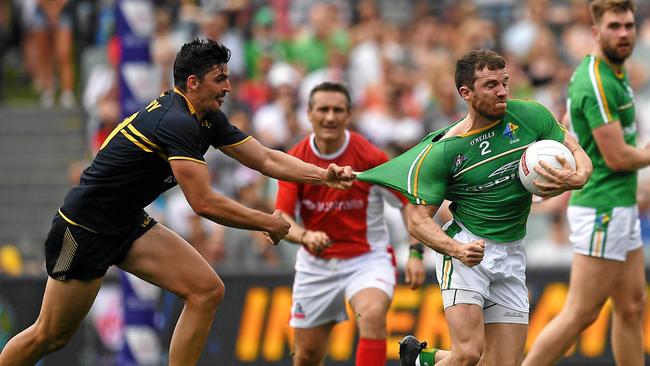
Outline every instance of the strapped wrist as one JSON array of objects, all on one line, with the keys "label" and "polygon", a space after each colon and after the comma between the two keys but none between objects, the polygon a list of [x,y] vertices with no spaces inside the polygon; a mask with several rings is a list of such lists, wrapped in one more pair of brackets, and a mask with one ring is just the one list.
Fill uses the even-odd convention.
[{"label": "strapped wrist", "polygon": [[424,245],[421,243],[414,243],[416,244],[411,244],[409,247],[409,258],[417,258],[421,260],[423,259]]},{"label": "strapped wrist", "polygon": [[411,251],[411,250],[419,252],[421,254],[425,253],[424,252],[424,245],[421,243],[414,243],[409,246],[409,250]]},{"label": "strapped wrist", "polygon": [[422,260],[423,258],[423,253],[420,252],[415,250],[416,249],[410,249],[409,254],[409,258],[416,258]]},{"label": "strapped wrist", "polygon": [[304,241],[306,235],[308,231],[309,230],[304,229],[301,235],[300,239],[299,244],[305,244]]}]

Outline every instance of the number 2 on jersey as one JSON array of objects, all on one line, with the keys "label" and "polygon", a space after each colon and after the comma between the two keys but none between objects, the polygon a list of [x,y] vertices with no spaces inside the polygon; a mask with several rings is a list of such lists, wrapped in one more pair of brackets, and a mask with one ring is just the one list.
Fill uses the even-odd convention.
[{"label": "number 2 on jersey", "polygon": [[491,151],[491,149],[489,149],[489,145],[490,145],[488,141],[482,141],[479,146],[481,149],[481,155],[485,155],[490,153]]}]

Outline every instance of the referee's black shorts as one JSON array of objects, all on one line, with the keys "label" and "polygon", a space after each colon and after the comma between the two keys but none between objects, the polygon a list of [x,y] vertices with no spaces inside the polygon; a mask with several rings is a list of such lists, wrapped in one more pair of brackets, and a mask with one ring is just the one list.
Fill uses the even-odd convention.
[{"label": "referee's black shorts", "polygon": [[46,267],[48,275],[54,279],[61,280],[73,279],[88,280],[104,276],[111,265],[118,264],[124,260],[134,241],[141,236],[156,224],[157,222],[143,211],[129,230],[124,233],[113,235],[96,233],[78,225],[68,222],[58,213],[54,217],[52,225],[45,243]]}]

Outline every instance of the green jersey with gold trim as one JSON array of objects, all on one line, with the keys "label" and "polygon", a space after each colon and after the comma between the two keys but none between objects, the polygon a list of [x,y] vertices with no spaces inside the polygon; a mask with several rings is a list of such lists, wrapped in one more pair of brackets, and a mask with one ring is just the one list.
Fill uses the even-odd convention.
[{"label": "green jersey with gold trim", "polygon": [[610,169],[606,164],[591,131],[608,123],[620,122],[625,143],[631,146],[636,146],[636,133],[634,97],[626,72],[617,73],[603,60],[593,55],[587,55],[576,69],[569,83],[567,105],[571,126],[577,137],[580,144],[591,159],[594,168],[591,178],[581,190],[573,192],[569,205],[605,209],[623,206],[630,206],[636,204],[637,172],[617,172]]},{"label": "green jersey with gold trim", "polygon": [[358,179],[388,186],[404,193],[413,203],[439,205],[446,199],[452,202],[450,206],[454,219],[461,223],[472,233],[487,239],[503,243],[518,240],[525,236],[527,219],[531,204],[531,195],[518,180],[518,164],[523,151],[534,142],[545,138],[563,142],[565,131],[548,109],[537,102],[518,100],[508,100],[505,117],[479,130],[457,136],[442,138],[453,125],[429,134],[416,147],[388,162],[359,175]]},{"label": "green jersey with gold trim", "polygon": [[114,234],[131,228],[134,219],[140,215],[143,209],[162,193],[177,184],[171,169],[170,160],[183,159],[205,164],[203,156],[211,145],[216,148],[242,143],[250,137],[231,124],[221,111],[207,115],[202,121],[198,121],[194,108],[179,89],[164,93],[144,108],[127,118],[116,127],[106,139],[89,167],[82,173],[79,186],[72,188],[66,196],[60,210],[66,219],[99,233]]}]

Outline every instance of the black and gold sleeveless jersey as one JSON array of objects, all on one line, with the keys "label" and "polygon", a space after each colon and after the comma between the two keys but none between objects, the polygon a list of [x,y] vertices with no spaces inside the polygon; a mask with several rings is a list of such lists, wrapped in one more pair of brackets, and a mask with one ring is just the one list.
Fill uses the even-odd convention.
[{"label": "black and gold sleeveless jersey", "polygon": [[163,192],[176,185],[169,161],[177,159],[189,160],[204,164],[204,156],[210,145],[216,148],[239,144],[249,139],[248,135],[229,123],[228,119],[221,111],[208,115],[201,121],[197,121],[195,109],[179,89],[175,89],[165,93],[141,110],[122,121],[106,139],[91,164],[82,174],[79,186],[73,188],[67,195],[59,212],[68,222],[98,233],[115,234],[129,229],[145,207]]}]

